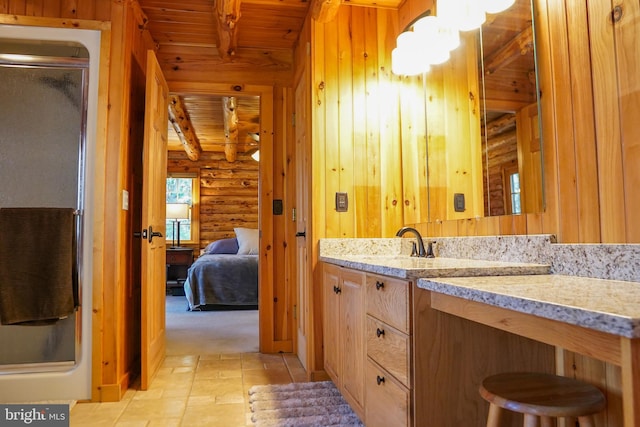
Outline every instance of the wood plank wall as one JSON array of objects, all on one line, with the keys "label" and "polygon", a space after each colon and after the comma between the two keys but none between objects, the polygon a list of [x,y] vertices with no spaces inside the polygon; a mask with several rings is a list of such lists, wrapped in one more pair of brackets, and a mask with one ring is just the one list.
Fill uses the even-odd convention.
[{"label": "wood plank wall", "polygon": [[[404,207],[406,202],[414,203],[403,198],[401,131],[398,125],[400,99],[398,95],[398,78],[391,73],[390,53],[394,46],[397,32],[397,12],[392,10],[355,7],[341,7],[334,21],[324,24],[312,23],[312,94],[314,209],[314,238],[325,237],[369,237],[393,235],[405,222]],[[334,203],[336,192],[347,192],[349,199],[348,212],[337,212]]]},{"label": "wood plank wall", "polygon": [[198,203],[199,215],[199,231],[200,239],[195,246],[196,255],[212,241],[230,237],[235,237],[234,228],[238,227],[253,228],[258,228],[258,184],[259,164],[248,155],[244,153],[238,153],[237,160],[231,163],[226,160],[223,152],[203,152],[198,161],[190,161],[185,152],[169,151],[168,156],[168,172],[183,172],[196,173],[199,178],[200,199]]}]

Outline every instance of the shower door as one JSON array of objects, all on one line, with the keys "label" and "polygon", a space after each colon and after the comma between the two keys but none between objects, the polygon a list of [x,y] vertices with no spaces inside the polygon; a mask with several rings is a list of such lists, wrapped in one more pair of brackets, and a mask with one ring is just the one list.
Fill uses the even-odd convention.
[{"label": "shower door", "polygon": [[[76,248],[71,255],[76,273],[79,308],[68,317],[43,324],[0,324],[0,401],[5,403],[50,400],[91,398],[91,301],[93,208],[93,193],[95,180],[91,171],[95,168],[99,63],[101,32],[93,30],[34,27],[0,24],[0,169],[0,208],[60,208],[73,210]],[[12,283],[0,283],[3,288],[21,285],[18,278]],[[37,243],[44,248],[53,243],[43,240]],[[9,242],[17,247],[24,242]],[[37,260],[32,264],[37,268]],[[50,286],[43,281],[42,286]]]}]

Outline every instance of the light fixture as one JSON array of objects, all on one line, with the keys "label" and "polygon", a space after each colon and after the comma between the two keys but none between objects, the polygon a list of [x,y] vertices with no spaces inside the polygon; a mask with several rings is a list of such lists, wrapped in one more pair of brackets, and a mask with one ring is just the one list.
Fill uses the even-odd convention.
[{"label": "light fixture", "polygon": [[[173,235],[172,248],[180,247],[180,219],[189,219],[189,204],[185,203],[166,203],[166,218],[173,220]],[[176,235],[176,223],[177,225],[177,246],[175,245]]]},{"label": "light fixture", "polygon": [[512,6],[515,2],[515,0],[484,0],[484,6],[486,13],[494,14],[499,13],[507,9]]},{"label": "light fixture", "polygon": [[256,150],[255,152],[251,154],[252,159],[258,162],[259,162],[259,154],[260,154],[259,150]]},{"label": "light fixture", "polygon": [[428,63],[434,65],[443,63],[449,59],[450,55],[450,51],[459,46],[460,42],[458,30],[445,26],[441,20],[435,16],[426,16],[421,18],[413,25],[413,29],[420,40],[422,46],[421,54],[425,55]]},{"label": "light fixture", "polygon": [[477,29],[485,22],[486,18],[484,2],[479,0],[439,0],[437,3],[437,16],[441,18],[450,28],[456,28],[461,31],[469,31]]},{"label": "light fixture", "polygon": [[392,72],[397,75],[413,76],[428,72],[430,68],[426,56],[421,53],[421,44],[416,33],[412,31],[406,31],[397,36],[397,47],[392,50]]}]

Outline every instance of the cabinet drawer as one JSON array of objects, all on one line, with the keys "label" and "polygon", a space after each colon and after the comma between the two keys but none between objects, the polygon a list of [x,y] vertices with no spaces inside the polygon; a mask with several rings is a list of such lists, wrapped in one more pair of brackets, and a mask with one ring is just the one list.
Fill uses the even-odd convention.
[{"label": "cabinet drawer", "polygon": [[166,261],[167,264],[173,264],[190,265],[192,261],[192,253],[188,252],[167,252]]},{"label": "cabinet drawer", "polygon": [[410,282],[387,277],[367,274],[366,287],[366,299],[367,313],[405,333],[410,333],[410,321],[409,317],[410,297]]},{"label": "cabinet drawer", "polygon": [[395,329],[390,327],[371,316],[367,316],[366,330],[367,344],[367,355],[397,379],[405,386],[410,387],[410,341],[409,336]]},{"label": "cabinet drawer", "polygon": [[365,422],[367,427],[405,427],[411,425],[411,418],[410,414],[411,404],[411,392],[393,379],[382,369],[369,359],[367,362],[366,379],[366,403]]}]

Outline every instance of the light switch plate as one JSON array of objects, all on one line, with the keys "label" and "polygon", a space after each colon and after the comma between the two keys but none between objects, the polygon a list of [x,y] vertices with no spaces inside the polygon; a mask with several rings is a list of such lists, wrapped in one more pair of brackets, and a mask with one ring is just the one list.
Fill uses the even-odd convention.
[{"label": "light switch plate", "polygon": [[465,210],[465,198],[464,193],[455,193],[454,196],[454,211],[457,212],[464,212]]}]

